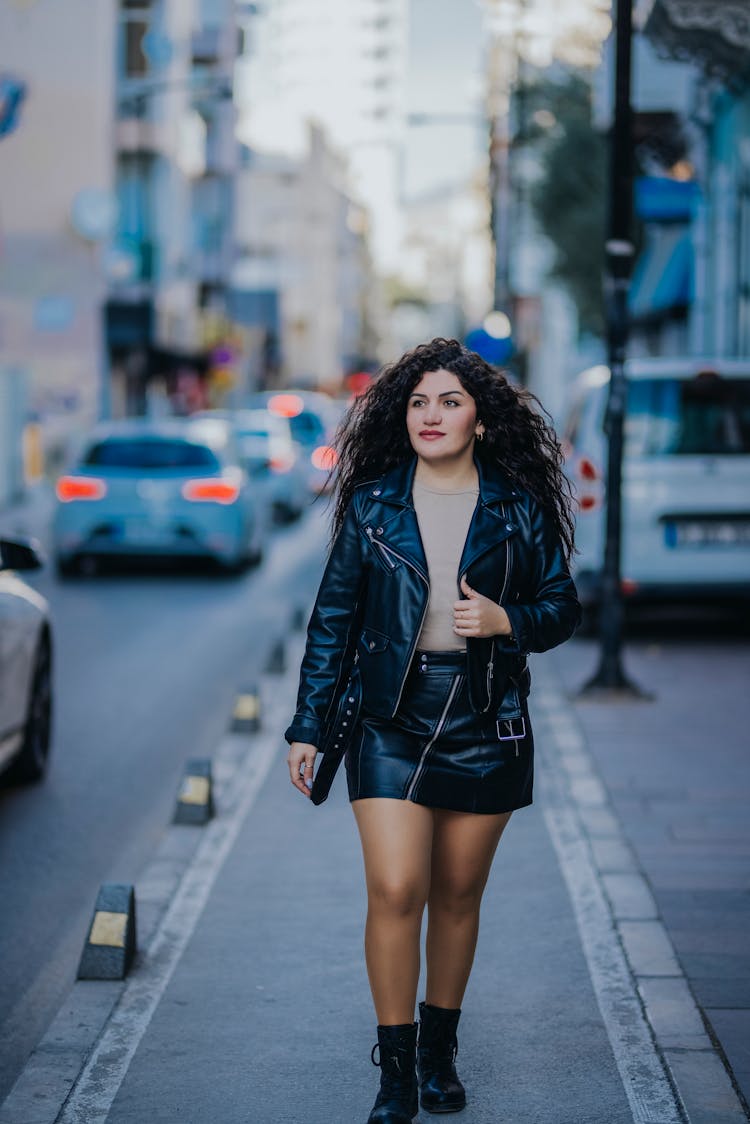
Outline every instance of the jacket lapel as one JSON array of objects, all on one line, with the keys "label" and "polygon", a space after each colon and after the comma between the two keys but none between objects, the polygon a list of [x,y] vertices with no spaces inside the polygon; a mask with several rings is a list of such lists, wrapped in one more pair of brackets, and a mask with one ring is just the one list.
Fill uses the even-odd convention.
[{"label": "jacket lapel", "polygon": [[416,457],[385,474],[370,490],[369,497],[382,505],[372,532],[382,537],[383,544],[399,554],[428,581],[428,567],[411,493],[416,464]]},{"label": "jacket lapel", "polygon": [[[369,496],[384,506],[379,521],[373,529],[377,535],[379,526],[384,544],[396,551],[428,579],[428,568],[411,494],[416,462],[415,457],[385,474],[370,490]],[[517,524],[509,512],[510,502],[520,497],[520,492],[494,469],[483,465],[479,459],[475,457],[479,478],[479,495],[462,553],[457,581],[479,557],[500,545],[517,530]]]}]

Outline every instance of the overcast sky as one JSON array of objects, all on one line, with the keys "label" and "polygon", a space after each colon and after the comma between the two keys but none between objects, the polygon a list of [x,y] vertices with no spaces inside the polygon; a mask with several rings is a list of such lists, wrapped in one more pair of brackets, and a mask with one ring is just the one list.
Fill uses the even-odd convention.
[{"label": "overcast sky", "polygon": [[477,115],[477,121],[452,124],[414,126],[409,129],[406,165],[406,193],[408,197],[467,179],[481,160],[486,149],[485,127],[481,119],[483,50],[481,10],[475,0],[411,0],[411,18],[407,96],[409,112]]}]

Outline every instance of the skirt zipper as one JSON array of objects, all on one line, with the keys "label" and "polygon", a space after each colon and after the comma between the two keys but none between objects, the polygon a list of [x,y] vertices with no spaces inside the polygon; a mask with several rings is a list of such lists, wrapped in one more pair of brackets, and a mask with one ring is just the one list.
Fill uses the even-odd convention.
[{"label": "skirt zipper", "polygon": [[427,755],[437,739],[445,723],[449,709],[454,698],[462,676],[458,674],[454,678],[452,686],[432,737],[426,743],[410,783],[405,794],[405,799],[410,799],[413,792],[424,770],[424,766]]}]

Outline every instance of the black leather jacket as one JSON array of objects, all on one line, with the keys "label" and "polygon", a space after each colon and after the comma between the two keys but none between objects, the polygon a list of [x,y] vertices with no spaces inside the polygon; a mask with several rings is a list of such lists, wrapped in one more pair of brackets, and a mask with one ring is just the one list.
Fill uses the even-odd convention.
[{"label": "black leather jacket", "polygon": [[[361,675],[364,708],[380,717],[391,717],[396,713],[427,608],[429,589],[427,566],[411,495],[415,458],[375,480],[357,487],[328,560],[308,628],[307,643],[301,669],[296,715],[286,733],[287,742],[302,741],[321,747],[340,691],[355,659]],[[480,493],[466,539],[457,576],[457,599],[462,597],[458,584],[463,574],[471,588],[503,605],[512,624],[513,637],[467,638],[468,697],[475,712],[504,719],[519,716],[530,684],[525,654],[547,650],[569,638],[580,622],[581,609],[556,530],[533,498],[476,457]]]}]

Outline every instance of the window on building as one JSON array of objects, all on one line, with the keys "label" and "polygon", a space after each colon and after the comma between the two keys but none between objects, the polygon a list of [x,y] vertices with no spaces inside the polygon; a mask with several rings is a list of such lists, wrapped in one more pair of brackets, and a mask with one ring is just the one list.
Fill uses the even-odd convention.
[{"label": "window on building", "polygon": [[149,0],[120,0],[118,67],[121,77],[130,78],[141,77],[149,73],[149,62],[144,49],[144,37],[149,31],[154,8]]}]

